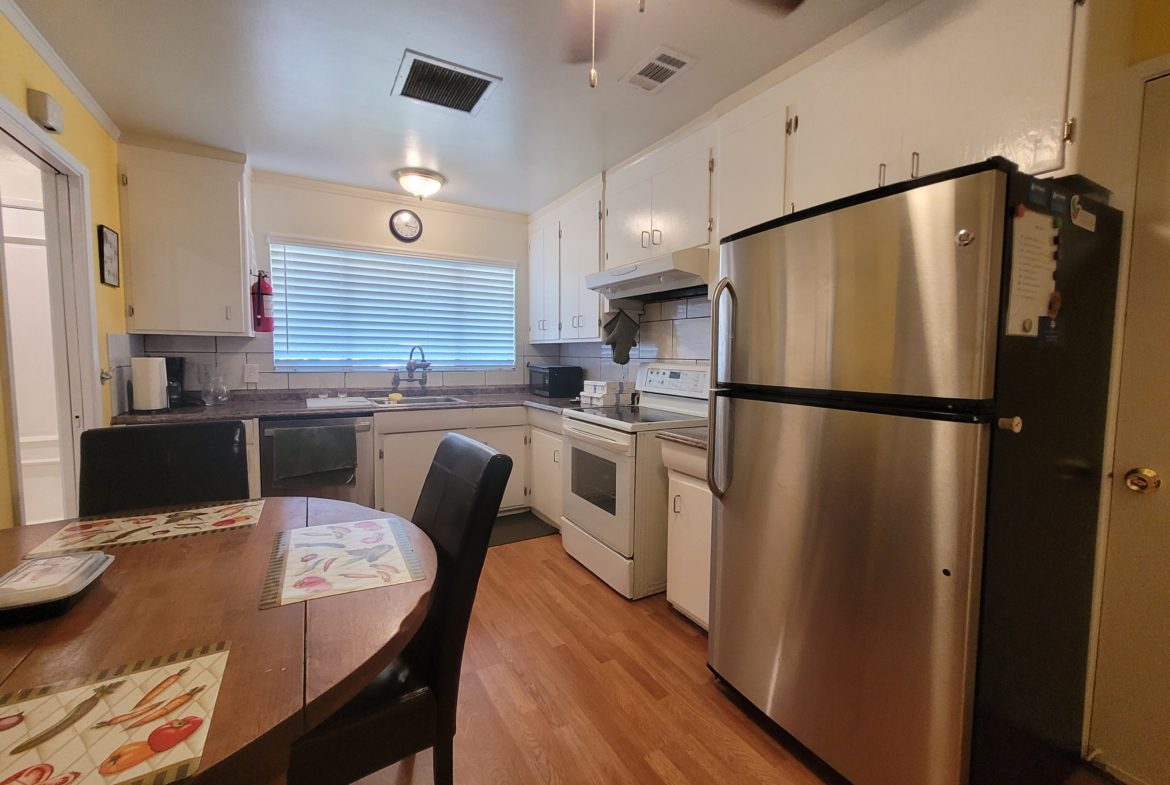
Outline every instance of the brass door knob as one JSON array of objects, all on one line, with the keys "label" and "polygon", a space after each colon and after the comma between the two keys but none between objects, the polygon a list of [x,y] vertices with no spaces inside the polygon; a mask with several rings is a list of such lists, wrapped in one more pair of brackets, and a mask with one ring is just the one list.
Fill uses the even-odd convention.
[{"label": "brass door knob", "polygon": [[1129,470],[1124,477],[1126,487],[1133,492],[1144,494],[1153,493],[1159,489],[1162,483],[1160,476],[1157,472],[1149,468],[1140,467]]}]

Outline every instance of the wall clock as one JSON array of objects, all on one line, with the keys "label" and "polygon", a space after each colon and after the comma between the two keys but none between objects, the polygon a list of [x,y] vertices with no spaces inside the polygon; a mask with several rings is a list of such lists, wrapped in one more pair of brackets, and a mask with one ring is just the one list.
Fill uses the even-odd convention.
[{"label": "wall clock", "polygon": [[423,225],[418,215],[409,209],[399,209],[392,214],[389,221],[389,228],[394,237],[402,242],[411,243],[416,241],[421,237],[423,230]]}]

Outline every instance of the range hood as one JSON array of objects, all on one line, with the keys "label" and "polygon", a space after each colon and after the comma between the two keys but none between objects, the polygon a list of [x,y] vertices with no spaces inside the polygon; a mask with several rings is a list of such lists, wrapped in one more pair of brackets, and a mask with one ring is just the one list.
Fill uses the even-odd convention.
[{"label": "range hood", "polygon": [[709,266],[709,253],[707,247],[696,247],[587,275],[585,281],[588,288],[600,293],[609,299],[630,298],[697,286],[706,285]]}]

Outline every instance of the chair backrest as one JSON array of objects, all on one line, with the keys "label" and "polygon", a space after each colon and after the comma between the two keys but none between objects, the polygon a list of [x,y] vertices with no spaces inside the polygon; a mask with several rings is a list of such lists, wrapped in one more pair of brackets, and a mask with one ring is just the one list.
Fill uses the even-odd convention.
[{"label": "chair backrest", "polygon": [[426,618],[404,653],[412,665],[422,671],[438,701],[438,730],[453,736],[462,656],[470,616],[491,533],[512,468],[512,459],[467,436],[452,433],[445,436],[439,446],[424,484],[412,521],[430,536],[437,552],[438,570],[432,592],[432,601]]},{"label": "chair backrest", "polygon": [[248,497],[247,455],[244,425],[240,421],[102,427],[82,432],[80,442],[79,514],[83,516],[100,515],[145,508],[244,499]]}]

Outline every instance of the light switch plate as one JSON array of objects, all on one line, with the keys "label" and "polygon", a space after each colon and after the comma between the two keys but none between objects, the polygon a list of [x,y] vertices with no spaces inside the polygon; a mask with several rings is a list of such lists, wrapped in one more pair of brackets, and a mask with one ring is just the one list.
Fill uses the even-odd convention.
[{"label": "light switch plate", "polygon": [[244,366],[244,383],[258,383],[259,371],[259,365],[254,363],[246,363]]}]

